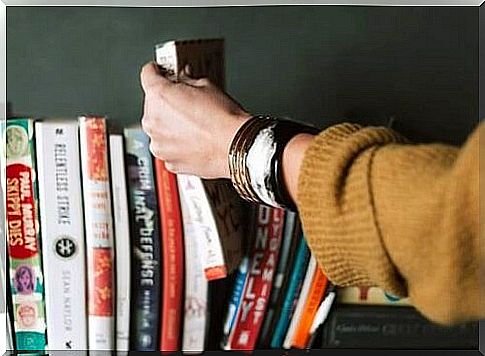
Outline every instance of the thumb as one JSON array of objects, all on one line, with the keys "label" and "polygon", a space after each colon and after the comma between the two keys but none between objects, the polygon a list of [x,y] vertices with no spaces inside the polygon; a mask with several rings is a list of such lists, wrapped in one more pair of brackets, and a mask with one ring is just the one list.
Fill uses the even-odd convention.
[{"label": "thumb", "polygon": [[180,76],[180,80],[184,83],[194,87],[205,87],[210,86],[211,83],[210,82],[208,78],[204,78],[194,79],[190,77],[189,77],[185,74],[183,72]]},{"label": "thumb", "polygon": [[143,66],[141,71],[140,76],[141,85],[145,93],[151,88],[155,86],[160,86],[165,87],[169,86],[173,84],[171,81],[160,74],[157,64],[152,61],[147,63]]},{"label": "thumb", "polygon": [[210,85],[210,83],[209,79],[205,77],[196,79],[192,77],[191,72],[191,67],[188,65],[186,65],[179,75],[179,78],[183,83],[188,84],[195,87],[205,87]]}]

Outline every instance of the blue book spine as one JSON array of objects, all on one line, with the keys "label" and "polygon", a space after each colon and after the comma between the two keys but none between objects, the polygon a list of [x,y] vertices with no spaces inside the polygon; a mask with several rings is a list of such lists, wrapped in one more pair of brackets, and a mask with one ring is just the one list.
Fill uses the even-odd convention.
[{"label": "blue book spine", "polygon": [[126,147],[126,163],[130,210],[132,250],[132,299],[130,323],[130,349],[137,351],[159,351],[159,342],[161,279],[161,250],[160,221],[158,215],[158,207],[152,156],[149,150],[149,139],[140,128],[126,128],[124,132]]},{"label": "blue book spine", "polygon": [[249,258],[245,255],[242,260],[236,273],[237,273],[234,283],[232,292],[231,297],[229,301],[228,310],[224,327],[224,333],[222,343],[222,348],[227,343],[239,310],[241,298],[243,294],[245,287],[246,282],[246,278],[248,270]]},{"label": "blue book spine", "polygon": [[310,252],[305,239],[303,235],[301,235],[297,250],[293,271],[286,293],[279,318],[276,325],[271,342],[271,348],[281,348],[289,325],[295,304],[294,301],[304,277],[310,256]]}]

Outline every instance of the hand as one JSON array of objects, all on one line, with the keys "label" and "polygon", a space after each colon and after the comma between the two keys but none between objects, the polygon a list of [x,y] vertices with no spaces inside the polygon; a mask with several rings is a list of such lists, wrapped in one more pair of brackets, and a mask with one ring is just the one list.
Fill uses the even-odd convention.
[{"label": "hand", "polygon": [[141,121],[143,129],[151,139],[150,149],[154,156],[165,161],[167,169],[175,173],[191,174],[206,178],[229,178],[228,155],[230,145],[235,134],[241,125],[251,117],[240,105],[205,79],[194,80],[183,76],[182,81],[175,83],[160,75],[157,65],[153,62],[149,62],[143,67],[141,73],[141,82],[145,95],[143,116]]}]

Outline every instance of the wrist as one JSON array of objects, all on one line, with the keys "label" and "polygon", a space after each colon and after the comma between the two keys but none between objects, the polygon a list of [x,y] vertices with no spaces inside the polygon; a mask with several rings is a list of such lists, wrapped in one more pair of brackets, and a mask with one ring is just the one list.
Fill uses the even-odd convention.
[{"label": "wrist", "polygon": [[284,180],[287,190],[292,200],[296,202],[298,191],[298,183],[301,166],[306,150],[314,138],[316,136],[306,133],[302,133],[293,137],[284,148],[282,165]]},{"label": "wrist", "polygon": [[245,122],[249,120],[253,115],[245,112],[239,114],[230,116],[227,121],[230,124],[228,124],[224,140],[222,140],[222,155],[223,159],[220,161],[223,162],[222,173],[222,178],[230,178],[230,173],[228,161],[229,152],[232,141],[237,132]]}]

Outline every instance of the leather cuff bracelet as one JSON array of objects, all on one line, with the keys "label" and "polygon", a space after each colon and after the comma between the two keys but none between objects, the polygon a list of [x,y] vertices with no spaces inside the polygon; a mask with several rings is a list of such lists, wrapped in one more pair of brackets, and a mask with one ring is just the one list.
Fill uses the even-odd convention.
[{"label": "leather cuff bracelet", "polygon": [[317,134],[319,129],[290,120],[280,119],[269,116],[254,116],[243,124],[237,132],[232,141],[229,152],[229,168],[232,182],[237,192],[245,199],[252,202],[262,203],[271,206],[297,211],[296,207],[289,194],[284,179],[282,166],[284,149],[289,141],[297,134],[304,133]]}]

